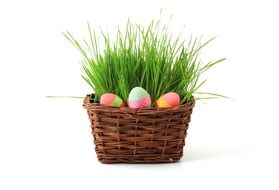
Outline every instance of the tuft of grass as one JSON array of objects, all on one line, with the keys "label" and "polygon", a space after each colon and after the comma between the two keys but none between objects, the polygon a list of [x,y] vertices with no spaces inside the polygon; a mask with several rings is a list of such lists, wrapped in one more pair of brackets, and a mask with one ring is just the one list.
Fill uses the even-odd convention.
[{"label": "tuft of grass", "polygon": [[[109,35],[101,31],[101,37],[105,47],[101,50],[97,40],[96,33],[88,23],[89,40],[80,42],[73,37],[71,33],[67,31],[63,34],[77,49],[81,54],[83,58],[81,62],[83,70],[82,77],[92,88],[95,94],[95,101],[98,101],[101,95],[108,92],[114,93],[119,96],[127,103],[128,96],[131,89],[137,86],[141,86],[150,94],[153,104],[162,95],[168,92],[175,92],[179,94],[181,98],[181,105],[191,101],[191,97],[200,96],[199,89],[206,83],[206,79],[201,81],[201,75],[205,72],[226,59],[224,58],[219,59],[203,64],[200,59],[200,53],[203,48],[215,38],[210,39],[202,43],[200,38],[195,38],[191,37],[187,40],[181,40],[181,35],[178,35],[175,39],[169,31],[168,25],[161,25],[160,20],[156,21],[152,21],[149,25],[145,26],[133,23],[128,20],[125,31],[118,30],[114,41],[111,40]],[[207,98],[222,96],[221,95],[210,93],[202,93],[211,96]]]}]

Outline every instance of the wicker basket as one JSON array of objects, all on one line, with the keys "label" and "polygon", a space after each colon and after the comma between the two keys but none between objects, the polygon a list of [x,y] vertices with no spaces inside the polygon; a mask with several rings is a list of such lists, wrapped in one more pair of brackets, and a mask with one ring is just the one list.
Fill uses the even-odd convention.
[{"label": "wicker basket", "polygon": [[101,163],[168,163],[178,161],[183,155],[183,148],[185,144],[185,139],[192,110],[195,104],[194,100],[190,103],[177,107],[160,109],[156,108],[140,109],[134,109],[126,107],[121,107],[123,108],[103,106],[97,103],[90,103],[90,94],[84,100],[83,107],[87,109],[92,129],[92,134],[94,138],[95,148],[98,159]]}]

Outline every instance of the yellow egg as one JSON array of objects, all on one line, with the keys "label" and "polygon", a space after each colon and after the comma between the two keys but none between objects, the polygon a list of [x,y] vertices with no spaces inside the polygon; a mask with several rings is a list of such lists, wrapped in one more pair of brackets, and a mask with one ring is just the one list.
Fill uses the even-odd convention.
[{"label": "yellow egg", "polygon": [[178,106],[180,103],[180,98],[178,94],[174,92],[171,92],[167,93],[161,96],[156,102],[156,106],[160,108],[165,108]]}]

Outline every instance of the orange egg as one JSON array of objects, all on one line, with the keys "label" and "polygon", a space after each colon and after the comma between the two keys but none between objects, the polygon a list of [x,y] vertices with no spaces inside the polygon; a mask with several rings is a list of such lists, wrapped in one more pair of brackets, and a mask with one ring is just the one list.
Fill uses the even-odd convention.
[{"label": "orange egg", "polygon": [[160,108],[165,108],[178,106],[180,103],[180,98],[178,94],[174,92],[171,92],[167,93],[161,96],[156,102],[156,106]]}]

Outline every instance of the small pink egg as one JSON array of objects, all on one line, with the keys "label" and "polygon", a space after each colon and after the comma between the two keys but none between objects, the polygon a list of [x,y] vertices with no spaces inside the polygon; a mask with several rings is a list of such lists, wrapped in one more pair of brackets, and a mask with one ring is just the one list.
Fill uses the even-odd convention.
[{"label": "small pink egg", "polygon": [[125,105],[122,99],[118,96],[112,93],[106,93],[102,95],[100,99],[100,104],[108,106],[120,107],[124,107]]},{"label": "small pink egg", "polygon": [[180,98],[178,94],[174,92],[171,92],[167,93],[161,96],[156,102],[156,106],[160,108],[174,107],[179,105],[180,103]]}]

